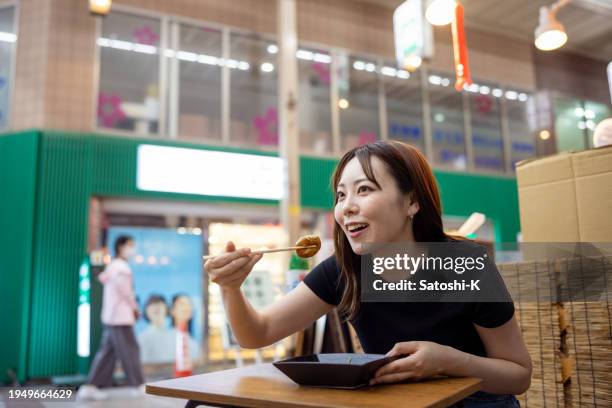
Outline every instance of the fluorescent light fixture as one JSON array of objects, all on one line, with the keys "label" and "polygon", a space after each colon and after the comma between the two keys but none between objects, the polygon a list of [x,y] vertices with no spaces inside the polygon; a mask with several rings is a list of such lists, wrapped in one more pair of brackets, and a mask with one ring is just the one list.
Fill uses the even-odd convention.
[{"label": "fluorescent light fixture", "polygon": [[483,95],[488,95],[490,92],[490,88],[487,86],[480,86],[479,88],[479,92]]},{"label": "fluorescent light fixture", "polygon": [[407,79],[410,77],[410,73],[408,71],[404,70],[398,70],[396,76],[399,78],[403,79]]},{"label": "fluorescent light fixture", "polygon": [[441,83],[442,86],[446,87],[450,85],[450,79],[448,78],[442,78]]},{"label": "fluorescent light fixture", "polygon": [[498,98],[502,97],[503,95],[503,91],[501,89],[497,88],[496,88],[492,90],[492,95]]},{"label": "fluorescent light fixture", "polygon": [[299,49],[301,50],[297,50],[296,55],[296,56],[298,59],[307,60],[313,60],[314,56],[314,53],[310,51]]},{"label": "fluorescent light fixture", "polygon": [[274,66],[272,63],[268,62],[265,62],[261,64],[260,68],[262,72],[264,72],[269,73],[274,71]]},{"label": "fluorescent light fixture", "polygon": [[397,73],[397,69],[393,68],[394,67],[383,66],[381,69],[381,73],[384,75],[388,76],[395,77]]},{"label": "fluorescent light fixture", "polygon": [[356,70],[364,70],[365,68],[365,62],[359,60],[355,60],[353,64],[353,68]]},{"label": "fluorescent light fixture", "polygon": [[506,99],[511,100],[517,100],[518,98],[518,93],[514,91],[509,91],[511,90],[507,91],[506,90],[505,95]]},{"label": "fluorescent light fixture", "polygon": [[5,42],[12,43],[16,42],[17,38],[17,35],[13,33],[5,32],[0,32],[0,42]]},{"label": "fluorescent light fixture", "polygon": [[549,7],[544,6],[539,9],[539,24],[534,32],[535,38],[535,46],[539,49],[545,51],[555,50],[563,46],[567,41],[567,35],[563,26],[556,18],[556,13],[561,6],[568,1],[561,1]]},{"label": "fluorescent light fixture", "polygon": [[434,75],[430,75],[428,78],[429,83],[433,85],[441,85],[442,78],[440,76]]},{"label": "fluorescent light fixture", "polygon": [[375,72],[376,68],[376,65],[372,63],[366,63],[365,68],[366,71],[369,72]]},{"label": "fluorescent light fixture", "polygon": [[425,14],[427,21],[433,25],[439,26],[443,26],[449,24],[453,21],[454,17],[456,4],[455,0],[431,0],[428,5]]},{"label": "fluorescent light fixture", "polygon": [[[237,69],[245,71],[249,70],[250,64],[245,61],[240,61],[233,59],[225,59],[209,55],[183,51],[176,51],[172,49],[165,49],[163,53],[165,57],[172,58],[176,57],[180,60],[188,62],[195,62],[207,65],[226,66],[231,69]],[[137,52],[147,54],[157,54],[158,48],[150,45],[134,43],[127,41],[99,37],[96,42],[101,47],[107,47],[120,50]]]},{"label": "fluorescent light fixture", "polygon": [[191,62],[195,62],[199,60],[198,54],[190,52],[182,51],[178,51],[176,55],[176,57],[180,60]]},{"label": "fluorescent light fixture", "polygon": [[278,46],[274,44],[271,44],[267,46],[267,52],[271,54],[277,54],[279,50]]},{"label": "fluorescent light fixture", "polygon": [[138,147],[137,158],[137,186],[139,190],[201,195],[276,200],[280,200],[284,194],[283,180],[286,173],[283,160],[277,157],[233,153],[143,144]]},{"label": "fluorescent light fixture", "polygon": [[313,60],[316,62],[328,64],[331,63],[331,56],[326,54],[316,53],[315,53],[313,57]]},{"label": "fluorescent light fixture", "polygon": [[522,102],[526,102],[528,99],[528,95],[525,93],[519,93],[518,96],[518,100]]}]

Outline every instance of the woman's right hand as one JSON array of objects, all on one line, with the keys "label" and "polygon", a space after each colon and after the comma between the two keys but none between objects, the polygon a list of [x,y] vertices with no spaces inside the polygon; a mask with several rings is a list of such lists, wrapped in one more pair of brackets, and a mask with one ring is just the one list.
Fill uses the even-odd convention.
[{"label": "woman's right hand", "polygon": [[234,243],[228,240],[224,253],[206,261],[204,265],[204,269],[208,274],[211,280],[219,285],[223,289],[239,289],[246,278],[251,271],[256,262],[262,258],[263,254],[251,254],[250,248],[243,248],[236,250]]}]

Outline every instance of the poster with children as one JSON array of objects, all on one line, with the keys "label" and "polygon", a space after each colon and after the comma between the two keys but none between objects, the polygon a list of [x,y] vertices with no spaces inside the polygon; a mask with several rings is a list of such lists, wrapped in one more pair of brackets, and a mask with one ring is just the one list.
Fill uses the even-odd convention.
[{"label": "poster with children", "polygon": [[176,331],[181,323],[185,323],[188,333],[190,353],[193,360],[199,359],[203,335],[202,330],[202,273],[201,269],[202,245],[202,236],[188,233],[178,233],[176,229],[137,227],[112,227],[108,229],[107,246],[111,251],[116,238],[121,235],[131,236],[135,242],[136,253],[129,261],[133,274],[135,291],[140,309],[140,317],[135,326],[136,335],[140,346],[142,364],[172,363],[175,358]]}]

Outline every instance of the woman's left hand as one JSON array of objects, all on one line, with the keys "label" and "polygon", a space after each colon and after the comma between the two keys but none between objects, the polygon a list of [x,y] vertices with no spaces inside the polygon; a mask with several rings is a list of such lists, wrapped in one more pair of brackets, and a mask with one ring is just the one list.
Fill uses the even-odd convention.
[{"label": "woman's left hand", "polygon": [[407,355],[406,356],[385,365],[376,371],[374,378],[370,381],[370,385],[385,383],[392,383],[409,379],[414,380],[420,380],[432,376],[444,373],[448,359],[452,349],[434,342],[422,341],[398,342],[387,354],[387,356]]}]

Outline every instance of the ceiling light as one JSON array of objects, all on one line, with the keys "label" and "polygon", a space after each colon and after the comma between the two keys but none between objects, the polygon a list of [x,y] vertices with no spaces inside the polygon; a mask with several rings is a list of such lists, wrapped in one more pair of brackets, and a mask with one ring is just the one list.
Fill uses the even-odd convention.
[{"label": "ceiling light", "polygon": [[416,70],[422,63],[422,59],[420,56],[416,55],[410,55],[404,59],[404,68],[412,70]]},{"label": "ceiling light", "polygon": [[550,132],[547,130],[541,130],[539,134],[540,139],[544,140],[548,140],[550,137]]},{"label": "ceiling light", "polygon": [[339,100],[338,103],[339,108],[343,109],[347,109],[350,105],[348,100],[344,98],[343,98]]},{"label": "ceiling light", "polygon": [[260,67],[261,71],[268,73],[274,71],[274,66],[273,64],[268,62],[263,62]]},{"label": "ceiling light", "polygon": [[540,8],[539,15],[539,24],[534,33],[535,37],[535,46],[539,49],[545,51],[555,50],[563,46],[567,41],[567,35],[563,26],[556,18],[556,13],[562,6],[568,2],[567,0],[561,0],[556,3],[548,7],[544,6]]},{"label": "ceiling light", "polygon": [[267,46],[267,52],[271,54],[274,54],[278,53],[279,50],[277,45],[273,44],[271,44]]},{"label": "ceiling light", "polygon": [[456,0],[431,0],[428,5],[425,13],[427,21],[433,25],[440,26],[446,25],[451,23],[454,17],[456,4]]},{"label": "ceiling light", "polygon": [[89,0],[89,8],[91,13],[95,15],[104,16],[106,16],[109,12],[111,8],[111,6],[112,0]]}]

